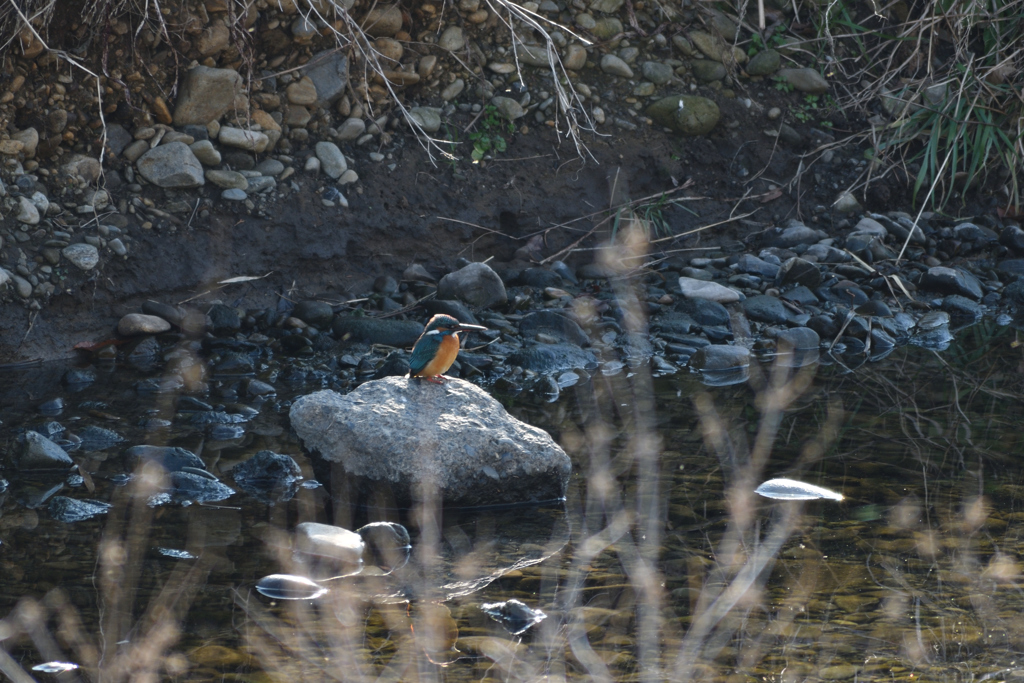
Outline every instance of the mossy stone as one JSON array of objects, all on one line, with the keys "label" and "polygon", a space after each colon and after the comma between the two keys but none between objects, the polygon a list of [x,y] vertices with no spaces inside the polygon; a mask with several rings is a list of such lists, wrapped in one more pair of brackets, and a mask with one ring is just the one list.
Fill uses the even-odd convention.
[{"label": "mossy stone", "polygon": [[778,51],[773,49],[765,49],[753,56],[746,68],[747,73],[752,76],[767,76],[773,74],[779,69],[781,62],[781,57]]},{"label": "mossy stone", "polygon": [[705,59],[697,59],[691,61],[690,65],[693,76],[698,80],[705,83],[723,80],[727,74],[727,71],[724,65],[716,61]]},{"label": "mossy stone", "polygon": [[681,134],[689,136],[704,135],[710,132],[720,119],[720,109],[713,101],[703,97],[686,95],[674,95],[658,100],[647,109],[647,114],[658,124]]}]

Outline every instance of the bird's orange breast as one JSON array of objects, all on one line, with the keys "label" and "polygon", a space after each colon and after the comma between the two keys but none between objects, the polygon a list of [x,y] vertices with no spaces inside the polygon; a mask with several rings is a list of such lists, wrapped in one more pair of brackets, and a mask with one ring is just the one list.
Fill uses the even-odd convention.
[{"label": "bird's orange breast", "polygon": [[460,347],[459,339],[457,334],[452,334],[443,336],[436,354],[433,359],[426,364],[423,369],[418,375],[424,377],[433,377],[442,374],[448,370],[454,362],[458,354]]}]

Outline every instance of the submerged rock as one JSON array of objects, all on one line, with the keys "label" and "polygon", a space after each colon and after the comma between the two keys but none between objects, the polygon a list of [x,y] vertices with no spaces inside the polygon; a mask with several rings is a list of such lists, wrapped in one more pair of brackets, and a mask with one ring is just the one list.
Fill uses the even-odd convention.
[{"label": "submerged rock", "polygon": [[571,344],[537,344],[522,348],[509,356],[508,363],[519,366],[527,370],[543,375],[580,368],[592,368],[597,366],[598,360],[592,352]]},{"label": "submerged rock", "polygon": [[18,468],[22,470],[33,469],[66,469],[74,464],[69,455],[58,445],[38,432],[29,431],[24,434],[24,440],[17,461]]},{"label": "submerged rock", "polygon": [[516,420],[494,399],[475,385],[452,378],[443,386],[399,377],[367,382],[346,396],[325,390],[297,399],[290,411],[291,423],[306,449],[329,462],[340,463],[349,474],[373,484],[390,486],[393,497],[404,505],[418,500],[424,487],[435,488],[445,504],[481,505],[561,499],[565,494],[571,467],[568,456],[544,431]]},{"label": "submerged rock", "polygon": [[231,472],[232,478],[241,489],[265,503],[271,504],[275,501],[286,501],[291,499],[298,490],[299,482],[303,479],[299,465],[291,457],[268,450],[258,452],[249,459],[235,466]]},{"label": "submerged rock", "polygon": [[169,472],[175,472],[187,467],[206,470],[206,466],[202,459],[188,450],[178,447],[173,447],[146,445],[139,445],[127,449],[124,453],[127,467],[131,470],[135,469],[141,464],[147,462],[155,462]]},{"label": "submerged rock", "polygon": [[63,496],[55,496],[50,501],[48,507],[49,514],[54,520],[67,523],[82,521],[108,512],[112,506],[108,503],[94,500],[78,500]]}]

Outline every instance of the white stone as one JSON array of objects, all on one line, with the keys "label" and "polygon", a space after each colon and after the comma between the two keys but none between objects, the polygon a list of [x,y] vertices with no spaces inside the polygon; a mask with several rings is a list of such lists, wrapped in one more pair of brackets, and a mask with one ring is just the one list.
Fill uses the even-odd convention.
[{"label": "white stone", "polygon": [[259,153],[264,152],[269,144],[269,139],[267,135],[261,132],[225,126],[221,128],[218,139],[223,144],[229,146],[252,151]]},{"label": "white stone", "polygon": [[319,172],[321,166],[320,161],[317,157],[313,156],[307,159],[304,166],[304,170],[308,172],[317,173]]},{"label": "white stone", "polygon": [[339,178],[347,169],[347,162],[343,154],[336,144],[330,142],[322,141],[317,143],[315,148],[316,156],[320,161],[324,172],[333,179]]},{"label": "white stone", "polygon": [[354,532],[343,528],[330,525],[312,522],[305,522],[297,525],[295,529],[294,550],[306,554],[334,560],[339,560],[345,564],[360,565],[365,544],[361,536]]},{"label": "white stone", "polygon": [[99,254],[97,248],[89,244],[82,243],[78,243],[67,246],[63,249],[61,254],[77,267],[84,271],[92,270],[99,262]]},{"label": "white stone", "polygon": [[18,221],[31,225],[35,225],[39,223],[40,219],[40,215],[37,207],[27,198],[23,196],[18,199],[19,204],[17,210],[16,217]]},{"label": "white stone", "polygon": [[684,297],[691,298],[708,299],[722,304],[733,303],[740,300],[740,294],[737,290],[715,283],[687,277],[679,277],[679,286]]}]

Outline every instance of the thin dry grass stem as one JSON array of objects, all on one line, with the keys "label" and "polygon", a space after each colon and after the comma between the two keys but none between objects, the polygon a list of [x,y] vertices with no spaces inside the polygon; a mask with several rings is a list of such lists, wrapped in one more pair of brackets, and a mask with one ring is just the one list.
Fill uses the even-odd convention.
[{"label": "thin dry grass stem", "polygon": [[[545,42],[545,49],[556,97],[561,115],[565,117],[566,128],[565,135],[572,140],[579,156],[585,158],[595,159],[582,139],[582,132],[597,134],[595,125],[582,99],[571,82],[558,54],[556,46],[551,36],[541,23],[543,21],[559,28],[586,44],[591,43],[569,29],[525,8],[510,0],[486,0],[488,5],[503,22],[512,35],[512,43],[517,69],[521,72],[522,67],[518,57],[518,46],[523,42],[516,33],[514,21],[518,20],[542,36]],[[556,132],[563,134],[559,127],[559,117],[555,116]],[[495,4],[507,11],[507,18],[496,8]]]}]

